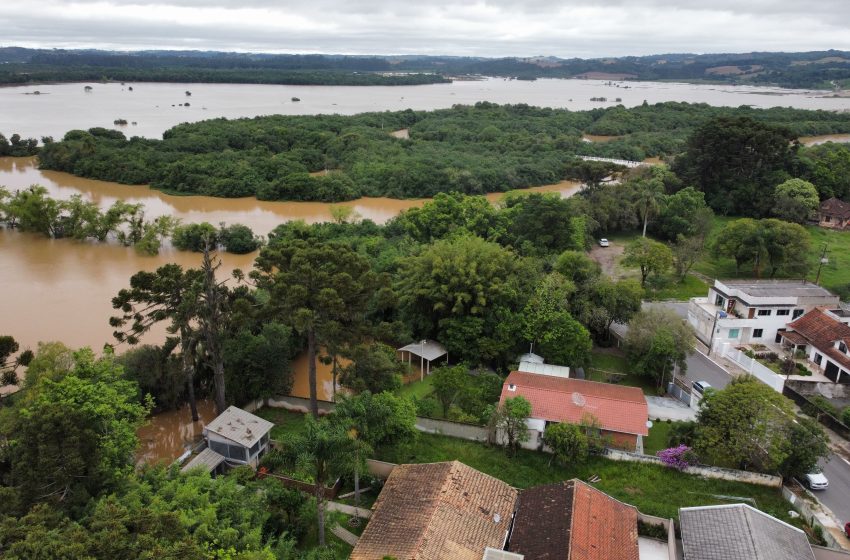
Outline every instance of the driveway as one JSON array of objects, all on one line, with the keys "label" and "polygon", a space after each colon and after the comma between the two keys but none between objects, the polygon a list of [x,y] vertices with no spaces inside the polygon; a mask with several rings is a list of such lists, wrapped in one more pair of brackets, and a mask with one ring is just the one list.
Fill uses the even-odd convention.
[{"label": "driveway", "polygon": [[664,420],[683,421],[696,420],[696,411],[675,398],[663,397],[645,396],[648,407],[648,415],[651,420],[659,419]]}]

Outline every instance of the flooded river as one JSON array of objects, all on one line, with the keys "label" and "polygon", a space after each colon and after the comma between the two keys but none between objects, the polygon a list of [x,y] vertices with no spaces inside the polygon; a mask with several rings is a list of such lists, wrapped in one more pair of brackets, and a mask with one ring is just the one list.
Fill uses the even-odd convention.
[{"label": "flooded river", "polygon": [[199,417],[198,422],[192,422],[188,403],[178,410],[163,412],[155,415],[149,419],[148,423],[138,430],[139,444],[136,455],[137,462],[150,462],[165,461],[169,464],[202,439],[203,427],[216,417],[214,401],[210,400],[201,400],[197,402]]},{"label": "flooded river", "polygon": [[[110,300],[121,289],[128,286],[129,277],[141,270],[152,271],[166,263],[175,262],[186,267],[199,267],[201,257],[195,253],[177,251],[167,247],[154,257],[138,255],[133,249],[113,244],[82,243],[71,240],[52,240],[35,235],[0,229],[0,277],[3,283],[3,311],[0,315],[0,334],[12,334],[24,348],[35,348],[39,341],[59,340],[73,347],[90,346],[96,350],[113,341],[108,319],[113,313]],[[264,202],[251,198],[233,199],[193,196],[170,196],[148,188],[84,179],[64,173],[37,170],[33,158],[0,158],[0,184],[12,190],[38,184],[46,186],[52,195],[63,199],[77,193],[106,207],[119,198],[144,204],[148,217],[167,214],[181,218],[184,222],[245,223],[257,233],[264,235],[282,222],[297,219],[314,222],[331,220],[330,203]],[[405,209],[422,205],[425,200],[400,200],[372,198],[346,202],[362,216],[381,223]],[[255,254],[237,255],[222,253],[222,276],[237,268],[247,271],[251,269]],[[532,190],[559,193],[568,197],[579,190],[578,183],[566,181]],[[147,342],[159,343],[164,335],[164,329],[146,335]],[[494,193],[488,197],[495,202],[503,195]]]},{"label": "flooded river", "polygon": [[[167,129],[177,124],[219,117],[233,118],[272,114],[353,114],[367,111],[430,110],[483,101],[499,103],[525,103],[538,106],[583,110],[620,104],[628,107],[666,101],[705,103],[717,106],[751,105],[762,108],[777,106],[813,109],[850,110],[850,98],[827,97],[832,92],[782,89],[766,87],[648,82],[612,82],[597,80],[558,80],[514,81],[502,79],[487,79],[478,81],[457,81],[453,83],[415,86],[290,86],[245,84],[77,83],[0,88],[0,134],[18,133],[25,137],[53,136],[60,139],[68,130],[95,127],[118,128],[127,134],[157,138]],[[115,119],[124,119],[132,124],[115,127]],[[590,101],[591,98],[607,98],[606,102]],[[191,98],[184,95],[187,90],[192,92]],[[93,89],[89,92],[83,90],[86,85]]]}]

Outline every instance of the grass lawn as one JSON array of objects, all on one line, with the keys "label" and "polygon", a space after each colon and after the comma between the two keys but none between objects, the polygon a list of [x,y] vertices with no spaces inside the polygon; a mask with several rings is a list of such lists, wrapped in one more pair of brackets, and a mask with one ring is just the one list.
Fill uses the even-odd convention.
[{"label": "grass lawn", "polygon": [[275,424],[271,431],[271,439],[278,440],[284,439],[290,435],[301,433],[304,429],[306,421],[306,415],[298,412],[294,412],[281,408],[264,407],[255,413],[255,414]]},{"label": "grass lawn", "polygon": [[432,381],[432,377],[427,376],[421,381],[416,381],[410,384],[404,385],[395,391],[398,396],[420,399],[427,397],[433,391]]},{"label": "grass lawn", "polygon": [[756,507],[796,526],[801,526],[802,521],[790,519],[787,513],[791,506],[782,498],[780,490],[737,482],[705,479],[654,465],[612,461],[599,457],[592,457],[585,464],[568,467],[549,464],[550,456],[542,453],[522,450],[513,458],[508,457],[503,449],[439,435],[421,434],[415,444],[383,452],[378,459],[398,463],[422,463],[457,460],[520,489],[575,478],[586,480],[594,474],[602,478],[595,486],[614,497],[635,506],[644,513],[669,518],[677,518],[680,507],[741,502],[752,498]]},{"label": "grass lawn", "polygon": [[625,357],[613,354],[604,353],[595,350],[592,354],[592,364],[587,370],[587,379],[592,381],[609,382],[609,372],[626,374],[618,379],[618,384],[642,388],[644,394],[651,395],[657,395],[656,388],[652,380],[639,376],[627,373],[627,362]]},{"label": "grass lawn", "polygon": [[681,283],[674,279],[660,287],[656,288],[647,286],[646,295],[647,299],[656,300],[669,300],[686,301],[693,297],[704,297],[708,292],[709,286],[700,279],[695,276],[688,274]]},{"label": "grass lawn", "polygon": [[649,435],[644,440],[644,453],[648,455],[655,455],[656,452],[667,448],[668,437],[674,423],[669,423],[665,421],[653,421],[653,426],[649,430]]},{"label": "grass lawn", "polygon": [[[827,255],[829,259],[829,263],[823,266],[821,277],[821,285],[832,290],[850,284],[850,232],[829,230],[815,226],[804,226],[810,235],[809,270],[808,279],[814,281],[817,270],[818,264],[824,244],[827,243]],[[713,278],[735,278],[735,264],[732,258],[715,258],[708,254],[694,266],[694,270]],[[715,217],[715,225],[711,235],[716,234],[724,225],[737,218],[723,217]],[[752,271],[750,267],[746,267],[736,276],[745,278],[752,277]]]}]

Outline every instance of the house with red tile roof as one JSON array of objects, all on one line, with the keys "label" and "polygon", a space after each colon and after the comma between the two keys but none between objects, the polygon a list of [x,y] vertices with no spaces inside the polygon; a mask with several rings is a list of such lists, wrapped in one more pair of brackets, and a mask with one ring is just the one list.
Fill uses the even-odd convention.
[{"label": "house with red tile roof", "polygon": [[818,222],[821,227],[836,229],[846,229],[850,228],[850,203],[848,203],[833,197],[820,203],[818,214]]},{"label": "house with red tile roof", "polygon": [[816,308],[787,325],[787,330],[779,332],[784,347],[799,351],[804,351],[811,366],[821,372],[834,383],[850,384],[850,327],[844,322],[848,319],[837,314],[840,310],[831,311],[824,308]]},{"label": "house with red tile roof", "polygon": [[648,435],[648,410],[646,400],[641,389],[591,381],[514,371],[508,376],[503,385],[500,404],[508,398],[522,396],[531,403],[532,412],[528,422],[530,437],[527,447],[542,447],[542,436],[547,424],[568,422],[578,424],[592,420],[598,427],[602,435],[609,439],[612,446],[631,451],[643,451],[643,437]]},{"label": "house with red tile roof", "polygon": [[624,504],[578,479],[526,489],[520,493],[513,526],[506,549],[513,553],[522,555],[525,560],[639,560],[640,556],[637,527],[638,511],[634,506]]}]

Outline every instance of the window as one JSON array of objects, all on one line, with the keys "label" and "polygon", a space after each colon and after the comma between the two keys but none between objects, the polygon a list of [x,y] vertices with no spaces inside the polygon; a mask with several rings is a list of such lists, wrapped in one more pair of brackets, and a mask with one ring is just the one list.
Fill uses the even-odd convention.
[{"label": "window", "polygon": [[838,348],[841,352],[846,354],[847,352],[847,345],[842,341],[843,342],[839,342]]},{"label": "window", "polygon": [[790,314],[790,310],[786,309],[778,309],[776,315],[779,316],[787,316]]},{"label": "window", "polygon": [[803,315],[804,311],[805,310],[800,309],[795,309],[793,312],[793,314],[792,318],[795,319]]},{"label": "window", "polygon": [[763,335],[763,329],[755,329],[754,328],[752,337],[755,338],[761,338]]},{"label": "window", "polygon": [[739,336],[739,331],[740,329],[735,328],[733,329],[729,329],[729,338],[732,339],[737,339]]},{"label": "window", "polygon": [[725,301],[723,297],[719,295],[717,295],[715,301],[715,305],[718,307],[724,307],[725,303]]},{"label": "window", "polygon": [[771,310],[767,309],[761,309],[759,310],[758,311],[758,316],[770,316],[771,314]]},{"label": "window", "polygon": [[821,365],[823,356],[821,354],[817,353],[815,353],[814,356],[814,363],[818,364],[816,365]]}]

